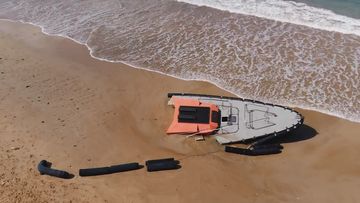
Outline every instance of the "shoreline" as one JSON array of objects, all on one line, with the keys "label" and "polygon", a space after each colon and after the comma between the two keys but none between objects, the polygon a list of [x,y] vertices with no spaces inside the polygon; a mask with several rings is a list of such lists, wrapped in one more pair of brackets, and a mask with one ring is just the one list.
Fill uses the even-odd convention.
[{"label": "shoreline", "polygon": [[[86,43],[82,43],[74,39],[64,35],[56,34],[51,34],[47,33],[41,25],[39,25],[29,22],[12,20],[10,19],[0,19],[0,23],[2,21],[6,22],[15,23],[19,23],[33,26],[40,30],[43,34],[54,37],[60,37],[71,41],[83,46],[85,46],[88,51],[89,56],[97,60],[110,63],[119,64],[123,64],[132,68],[156,73],[162,75],[185,81],[194,81],[205,82],[214,85],[219,88],[229,93],[234,96],[241,98],[247,99],[247,98],[237,94],[215,83],[208,80],[196,79],[188,79],[168,74],[162,72],[141,67],[122,61],[113,61],[98,57],[94,56],[91,49]],[[296,104],[280,103],[276,103],[276,104],[293,108],[297,108],[307,110],[313,111],[325,114],[347,120],[351,122],[358,123],[360,123],[360,120],[359,120],[348,118],[339,114],[331,112],[331,111],[322,110],[310,107],[308,107]],[[271,102],[265,99],[261,98],[262,99],[254,99],[267,103],[271,103]]]},{"label": "shoreline", "polygon": [[[305,125],[287,139],[281,142],[285,148],[283,153],[269,156],[249,157],[225,153],[220,145],[211,137],[202,142],[196,142],[183,136],[167,136],[164,131],[170,123],[173,115],[173,109],[167,106],[167,92],[172,91],[214,94],[232,96],[231,94],[207,82],[186,81],[144,70],[133,68],[126,65],[100,61],[89,56],[88,50],[78,44],[63,38],[45,35],[36,27],[24,24],[5,22],[0,22],[0,41],[3,45],[0,56],[0,133],[2,140],[0,147],[0,200],[7,202],[155,202],[260,202],[349,202],[357,200],[360,178],[358,157],[360,153],[357,147],[360,143],[358,135],[360,124],[313,111],[295,108],[305,117]],[[98,167],[133,162],[143,163],[148,159],[174,157],[180,160],[182,166],[180,170],[149,173],[144,169],[135,171],[103,176],[84,178],[77,175],[79,168]],[[52,177],[39,175],[36,166],[42,158],[52,162],[54,168],[66,170],[74,174],[75,178],[68,180],[60,180]]]}]

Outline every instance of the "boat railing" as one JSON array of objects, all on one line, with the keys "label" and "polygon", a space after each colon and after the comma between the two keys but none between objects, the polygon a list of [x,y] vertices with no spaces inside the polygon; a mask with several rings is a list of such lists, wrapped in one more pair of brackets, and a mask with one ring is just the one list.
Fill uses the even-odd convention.
[{"label": "boat railing", "polygon": [[[262,106],[254,104],[251,104],[254,108],[249,109],[249,104],[245,104],[244,111],[244,116],[245,120],[248,120],[245,122],[245,126],[249,129],[258,130],[262,129],[276,125],[276,124],[270,121],[270,116],[278,116],[274,113],[269,111],[269,108],[267,107]],[[261,118],[255,118],[254,120],[254,113],[256,112],[260,112],[264,113],[263,117]],[[260,122],[260,126],[256,126],[255,124],[259,124]]]}]

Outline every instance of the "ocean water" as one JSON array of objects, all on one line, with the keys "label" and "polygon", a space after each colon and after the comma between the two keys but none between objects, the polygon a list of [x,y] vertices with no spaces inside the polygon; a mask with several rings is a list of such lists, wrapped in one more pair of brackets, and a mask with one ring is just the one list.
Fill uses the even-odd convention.
[{"label": "ocean water", "polygon": [[185,0],[181,1],[161,0],[31,0],[1,0],[0,5],[0,18],[30,23],[40,26],[44,33],[67,37],[88,47],[92,56],[102,60],[127,63],[136,67],[158,72],[189,80],[203,80],[211,82],[242,97],[280,104],[300,107],[319,111],[355,121],[360,122],[360,20],[356,15],[357,10],[353,10],[351,15],[344,15],[338,10],[308,3],[278,0]]},{"label": "ocean water", "polygon": [[300,2],[304,3],[313,7],[322,8],[330,10],[338,14],[350,17],[360,19],[360,0],[295,0],[296,2]]}]

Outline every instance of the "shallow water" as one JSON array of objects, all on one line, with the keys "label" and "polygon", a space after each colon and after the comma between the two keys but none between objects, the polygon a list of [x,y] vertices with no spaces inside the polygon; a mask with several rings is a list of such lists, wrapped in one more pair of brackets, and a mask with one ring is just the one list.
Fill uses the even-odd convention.
[{"label": "shallow water", "polygon": [[[3,18],[32,23],[41,26],[46,33],[65,36],[88,46],[92,56],[114,62],[125,62],[134,66],[160,72],[185,79],[207,80],[240,96],[280,104],[297,106],[320,111],[356,121],[360,121],[360,65],[360,37],[356,25],[357,19],[340,16],[341,23],[335,28],[340,32],[332,32],[326,21],[321,29],[312,28],[311,24],[299,25],[254,16],[244,15],[239,11],[231,12],[174,1],[148,0],[119,1],[113,0],[96,1],[56,0],[43,1],[37,0],[0,1],[0,18]],[[217,1],[224,5],[229,1]],[[349,32],[354,34],[343,34]]]}]

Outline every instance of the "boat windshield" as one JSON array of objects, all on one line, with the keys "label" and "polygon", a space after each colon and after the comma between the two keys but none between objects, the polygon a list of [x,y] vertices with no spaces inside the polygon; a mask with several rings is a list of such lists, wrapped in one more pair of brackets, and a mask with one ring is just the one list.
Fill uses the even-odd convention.
[{"label": "boat windshield", "polygon": [[211,114],[211,120],[213,123],[217,123],[219,128],[220,126],[221,120],[221,116],[220,109],[217,113],[217,111],[212,111]]}]

